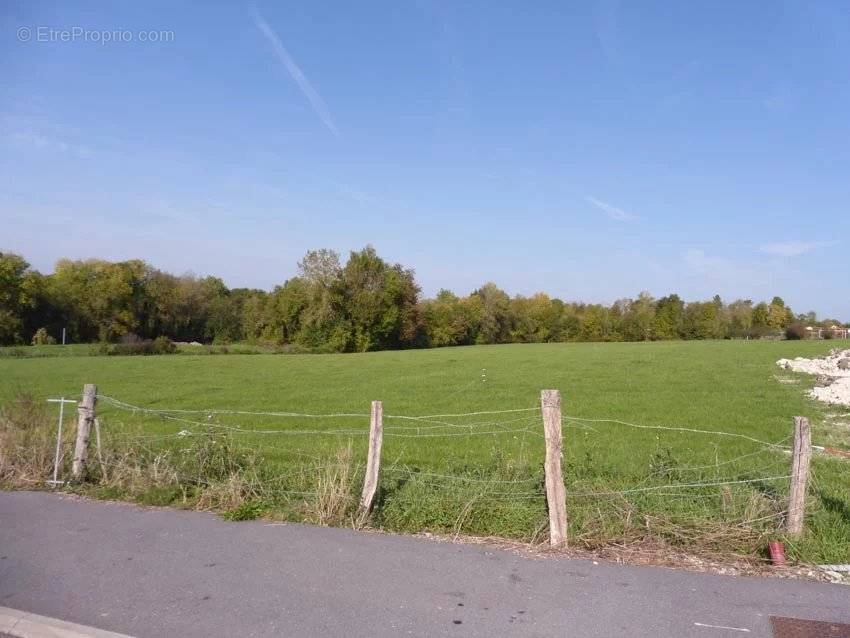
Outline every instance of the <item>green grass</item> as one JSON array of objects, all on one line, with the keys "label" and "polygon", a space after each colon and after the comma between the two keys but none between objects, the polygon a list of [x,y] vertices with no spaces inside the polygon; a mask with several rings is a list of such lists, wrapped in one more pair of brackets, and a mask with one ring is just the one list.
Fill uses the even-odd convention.
[{"label": "green grass", "polygon": [[[40,396],[79,396],[83,383],[96,383],[101,393],[132,404],[163,409],[207,409],[368,414],[371,399],[383,400],[386,417],[381,485],[373,523],[389,529],[449,531],[534,539],[545,533],[546,513],[542,490],[542,429],[539,412],[442,419],[457,425],[479,423],[470,428],[400,429],[418,424],[389,417],[535,408],[542,388],[561,389],[564,414],[587,418],[608,418],[640,424],[726,431],[774,443],[791,435],[793,415],[809,415],[814,427],[814,442],[849,447],[847,434],[830,425],[827,415],[847,413],[810,401],[804,393],[814,380],[779,370],[774,363],[780,357],[818,356],[847,342],[711,341],[697,342],[546,344],[493,346],[339,355],[272,355],[97,357],[79,347],[78,356],[0,359],[0,404],[24,389]],[[753,552],[775,535],[776,515],[784,508],[788,482],[745,483],[727,487],[683,488],[682,484],[754,479],[789,474],[790,457],[739,439],[662,430],[640,430],[608,422],[564,428],[564,449],[571,536],[590,546],[633,539],[659,538],[678,545],[699,545],[707,550]],[[256,456],[265,480],[273,478],[279,495],[270,492],[261,508],[297,518],[299,497],[287,493],[315,490],[311,464],[321,464],[351,440],[362,477],[368,418],[316,419],[202,414],[184,416],[190,420],[252,429],[359,430],[362,434],[234,435],[241,450]],[[850,562],[850,463],[816,456],[807,535],[790,546],[791,555],[812,562]],[[101,401],[97,409],[105,437],[118,441],[125,434],[167,434],[196,426],[120,410]],[[177,451],[186,441],[153,439],[143,445],[155,451],[169,445]],[[656,491],[598,495],[640,487],[660,488]],[[471,431],[474,435],[421,437]],[[750,456],[733,463],[723,462],[751,452]]]}]

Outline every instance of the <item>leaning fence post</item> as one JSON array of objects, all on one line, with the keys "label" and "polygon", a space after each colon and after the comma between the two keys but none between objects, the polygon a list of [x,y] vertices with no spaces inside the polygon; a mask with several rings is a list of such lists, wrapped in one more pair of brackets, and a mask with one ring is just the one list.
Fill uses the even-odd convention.
[{"label": "leaning fence post", "polygon": [[72,478],[77,481],[83,478],[86,468],[91,427],[95,417],[95,409],[97,390],[96,386],[92,384],[85,384],[83,392],[82,400],[78,407],[78,419],[77,434],[72,469]]},{"label": "leaning fence post", "polygon": [[373,401],[371,405],[369,444],[366,471],[360,505],[360,517],[361,523],[368,515],[373,505],[373,501],[378,485],[382,441],[382,426],[383,414],[381,401]]},{"label": "leaning fence post", "polygon": [[541,401],[545,440],[545,462],[544,466],[545,476],[546,497],[549,516],[550,544],[555,547],[567,544],[567,526],[565,494],[561,463],[562,453],[561,404],[561,396],[559,390],[542,390],[541,395]]},{"label": "leaning fence post", "polygon": [[787,522],[787,528],[790,535],[798,536],[802,534],[804,525],[806,490],[809,474],[812,451],[810,425],[809,420],[805,417],[794,417],[794,441],[791,480],[789,507]]}]

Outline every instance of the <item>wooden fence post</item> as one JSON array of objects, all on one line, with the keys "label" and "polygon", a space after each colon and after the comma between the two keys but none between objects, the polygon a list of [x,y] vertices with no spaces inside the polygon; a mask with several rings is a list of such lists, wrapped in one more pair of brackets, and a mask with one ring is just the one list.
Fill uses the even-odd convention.
[{"label": "wooden fence post", "polygon": [[812,450],[810,426],[809,420],[805,417],[794,417],[794,440],[789,508],[787,520],[787,528],[790,535],[798,536],[803,533],[804,524],[806,492],[809,475]]},{"label": "wooden fence post", "polygon": [[382,427],[383,413],[381,401],[373,401],[371,405],[369,444],[366,471],[360,505],[360,521],[363,522],[371,510],[378,485],[380,463],[382,443]]},{"label": "wooden fence post", "polygon": [[80,480],[85,476],[91,427],[95,417],[95,409],[97,390],[96,386],[92,384],[85,384],[83,392],[82,400],[78,407],[78,419],[77,434],[72,467],[72,479]]},{"label": "wooden fence post", "polygon": [[547,505],[549,514],[550,546],[557,547],[567,544],[567,526],[565,494],[561,463],[562,455],[561,398],[559,390],[542,390],[541,395],[541,401],[545,440],[545,481]]}]

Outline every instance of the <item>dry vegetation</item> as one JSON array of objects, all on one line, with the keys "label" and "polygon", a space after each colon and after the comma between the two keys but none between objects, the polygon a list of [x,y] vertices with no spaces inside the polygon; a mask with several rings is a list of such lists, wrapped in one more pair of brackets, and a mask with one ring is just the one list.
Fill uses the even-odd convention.
[{"label": "dry vegetation", "polygon": [[[100,446],[94,444],[85,481],[67,487],[73,491],[103,498],[126,499],[149,505],[175,505],[200,510],[216,511],[233,520],[256,518],[266,512],[280,495],[272,478],[262,475],[257,458],[236,450],[230,437],[224,434],[212,434],[201,437],[194,437],[179,449],[153,450],[145,446],[143,437],[130,437]],[[28,394],[22,394],[7,402],[0,413],[0,487],[11,489],[43,488],[52,475],[56,441],[55,425],[41,402]],[[349,444],[339,450],[334,461],[323,465],[311,464],[300,468],[298,477],[310,499],[288,499],[292,514],[297,513],[299,519],[321,525],[353,524],[356,501],[354,493],[358,470]],[[68,476],[76,432],[71,418],[65,425],[59,460],[60,476]]]},{"label": "dry vegetation", "polygon": [[[0,410],[0,484],[25,487],[36,487],[42,485],[51,475],[55,451],[55,432],[49,424],[44,404],[28,394],[21,394],[6,403]],[[67,442],[61,454],[66,457],[71,453]]]}]

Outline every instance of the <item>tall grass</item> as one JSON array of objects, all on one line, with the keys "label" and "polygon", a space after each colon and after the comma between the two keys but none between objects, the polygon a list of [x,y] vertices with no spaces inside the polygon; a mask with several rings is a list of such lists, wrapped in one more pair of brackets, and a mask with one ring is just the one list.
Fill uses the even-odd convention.
[{"label": "tall grass", "polygon": [[357,501],[354,494],[355,476],[358,472],[354,462],[354,457],[351,442],[347,446],[338,451],[335,458],[325,466],[317,470],[315,497],[307,509],[308,520],[320,525],[339,525],[348,522],[354,523],[354,512]]},{"label": "tall grass", "polygon": [[[50,426],[45,403],[37,400],[30,393],[21,393],[0,407],[0,484],[18,486],[39,486],[51,476],[55,451],[55,434]],[[67,442],[61,451],[60,462],[64,462],[70,451]]]}]

